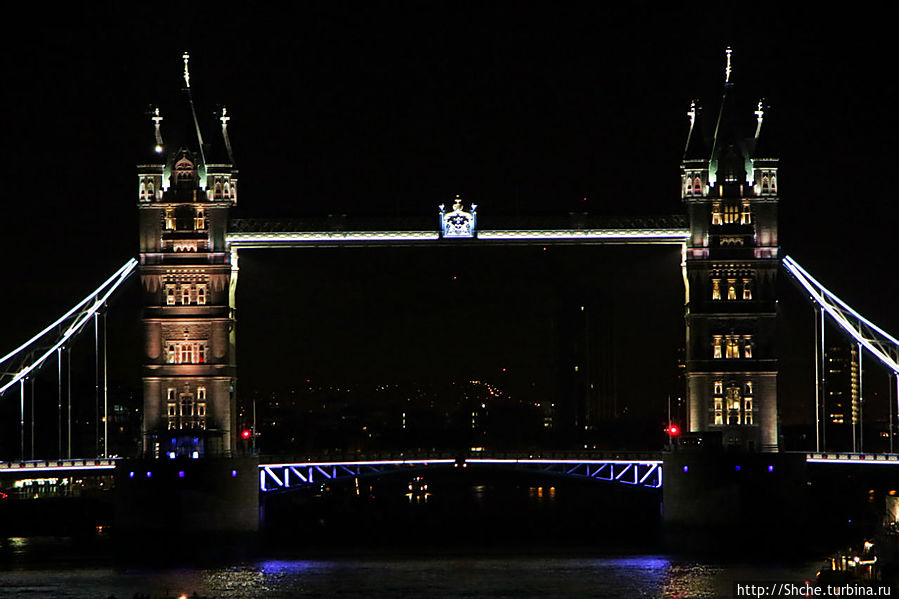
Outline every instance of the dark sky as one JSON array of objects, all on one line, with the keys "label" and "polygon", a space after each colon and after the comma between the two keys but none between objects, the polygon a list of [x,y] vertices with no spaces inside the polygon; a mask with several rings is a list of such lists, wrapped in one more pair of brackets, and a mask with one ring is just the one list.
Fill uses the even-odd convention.
[{"label": "dark sky", "polygon": [[[240,172],[241,199],[235,217],[323,215],[429,215],[459,192],[483,214],[593,213],[630,215],[679,213],[679,167],[691,98],[714,112],[721,91],[724,47],[734,46],[735,83],[750,95],[767,97],[766,134],[781,159],[781,241],[784,249],[844,299],[889,331],[899,331],[893,261],[896,219],[896,52],[889,29],[897,15],[774,9],[751,3],[734,12],[658,10],[652,2],[611,9],[607,3],[417,3],[313,3],[234,10],[222,5],[177,4],[32,15],[7,22],[0,40],[2,169],[0,254],[5,282],[0,288],[0,352],[13,347],[75,302],[137,251],[135,164],[152,140],[146,105],[179,103],[182,50],[192,54],[192,87],[201,112],[227,103]],[[682,321],[666,327],[640,315],[682,314],[676,258],[662,250],[657,261],[640,252],[618,277],[602,264],[629,259],[615,251],[556,252],[551,260],[519,248],[482,254],[394,251],[375,257],[368,252],[335,251],[266,256],[248,253],[241,292],[265,290],[241,301],[241,384],[262,385],[268,368],[322,377],[342,377],[341,364],[377,372],[388,363],[410,363],[428,377],[458,366],[473,373],[495,369],[506,355],[524,370],[541,361],[541,306],[552,300],[561,262],[581,275],[595,271],[608,278],[600,294],[622,287],[620,317],[642,320],[620,347],[640,351],[657,330],[662,355],[682,344]],[[114,309],[120,336],[137,337],[133,290]],[[467,357],[439,339],[476,325]],[[113,360],[121,373],[136,359],[124,349]],[[462,292],[445,282],[456,272],[472,283]],[[284,339],[312,350],[284,352]],[[807,334],[795,321],[788,330],[795,338]],[[799,301],[787,284],[783,301]],[[645,280],[665,280],[657,287],[642,289]],[[794,306],[795,320],[812,318]],[[268,343],[258,354],[247,345]],[[367,351],[348,351],[354,341]]]}]

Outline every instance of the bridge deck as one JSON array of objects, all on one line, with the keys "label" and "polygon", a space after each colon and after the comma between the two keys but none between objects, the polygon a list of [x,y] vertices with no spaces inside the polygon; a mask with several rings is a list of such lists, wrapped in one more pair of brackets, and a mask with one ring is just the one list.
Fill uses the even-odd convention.
[{"label": "bridge deck", "polygon": [[344,217],[333,217],[320,219],[284,220],[232,219],[226,239],[232,249],[349,246],[399,246],[416,245],[429,242],[493,244],[682,244],[690,236],[685,217],[680,215],[620,218],[599,217],[588,215],[570,215],[566,217],[547,217],[539,219],[494,219],[486,222],[487,228],[479,228],[474,238],[442,240],[438,231],[429,220],[413,219],[387,221],[382,219],[351,220]]}]

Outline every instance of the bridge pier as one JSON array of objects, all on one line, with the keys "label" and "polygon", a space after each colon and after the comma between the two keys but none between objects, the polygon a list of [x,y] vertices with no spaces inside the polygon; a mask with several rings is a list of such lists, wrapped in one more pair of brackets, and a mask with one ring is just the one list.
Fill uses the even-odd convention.
[{"label": "bridge pier", "polygon": [[204,532],[211,533],[244,533],[257,531],[259,526],[259,459],[254,457],[237,458],[167,459],[125,459],[117,462],[115,472],[115,525],[117,532],[127,534]]},{"label": "bridge pier", "polygon": [[672,549],[700,550],[764,550],[777,551],[790,543],[795,544],[806,529],[808,509],[807,473],[804,455],[715,451],[711,452],[677,452],[664,455],[663,521],[666,538]]}]

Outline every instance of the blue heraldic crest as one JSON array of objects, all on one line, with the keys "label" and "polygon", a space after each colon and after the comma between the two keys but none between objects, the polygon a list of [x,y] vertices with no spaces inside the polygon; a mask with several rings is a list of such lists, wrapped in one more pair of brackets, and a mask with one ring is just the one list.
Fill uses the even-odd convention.
[{"label": "blue heraldic crest", "polygon": [[441,237],[446,238],[471,238],[475,237],[476,231],[476,204],[471,204],[471,212],[465,212],[460,198],[457,194],[451,212],[445,212],[445,207],[443,204],[439,205],[439,222],[441,230]]}]

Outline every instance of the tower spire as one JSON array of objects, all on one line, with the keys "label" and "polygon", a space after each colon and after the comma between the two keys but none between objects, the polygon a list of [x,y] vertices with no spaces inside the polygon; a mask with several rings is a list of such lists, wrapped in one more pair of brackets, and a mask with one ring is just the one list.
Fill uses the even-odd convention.
[{"label": "tower spire", "polygon": [[228,157],[231,163],[234,164],[234,159],[227,127],[231,118],[227,112],[227,107],[223,106],[219,120],[222,122],[222,133]]},{"label": "tower spire", "polygon": [[731,61],[732,49],[729,45],[726,49],[726,59],[725,80],[725,84],[732,84],[730,80],[732,72],[732,63]]},{"label": "tower spire", "polygon": [[182,55],[184,66],[183,76],[185,81],[185,87],[189,89],[190,87],[189,63],[190,55],[186,50]]},{"label": "tower spire", "polygon": [[158,107],[155,107],[151,118],[154,122],[155,134],[155,140],[156,144],[154,149],[156,153],[162,153],[163,149],[163,141],[161,133],[161,122],[163,118]]},{"label": "tower spire", "polygon": [[205,169],[206,161],[204,150],[204,144],[192,96],[190,85],[189,63],[190,55],[186,50],[182,56],[184,63],[184,69],[185,91],[187,95],[199,145],[199,150],[203,169]]}]

